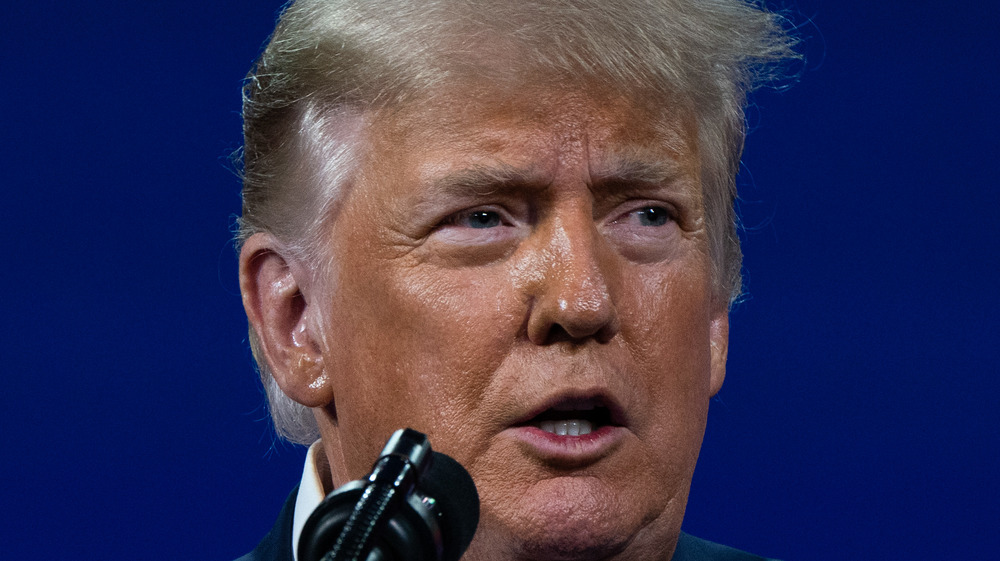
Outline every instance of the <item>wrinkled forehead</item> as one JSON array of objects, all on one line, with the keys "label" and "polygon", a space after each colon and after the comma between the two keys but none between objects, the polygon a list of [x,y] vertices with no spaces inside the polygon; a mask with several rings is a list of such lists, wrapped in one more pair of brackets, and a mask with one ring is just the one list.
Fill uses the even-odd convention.
[{"label": "wrinkled forehead", "polygon": [[[499,83],[482,80],[465,80],[429,93],[404,105],[377,112],[370,120],[369,139],[374,152],[403,160],[420,155],[426,162],[413,164],[433,167],[448,166],[451,160],[502,158],[502,162],[453,162],[457,165],[500,163],[543,175],[555,173],[554,166],[574,164],[573,159],[586,159],[585,167],[599,169],[631,165],[659,169],[661,173],[700,175],[696,119],[688,104],[648,90],[623,91],[596,81]],[[425,174],[439,173],[439,169],[425,169]]]}]

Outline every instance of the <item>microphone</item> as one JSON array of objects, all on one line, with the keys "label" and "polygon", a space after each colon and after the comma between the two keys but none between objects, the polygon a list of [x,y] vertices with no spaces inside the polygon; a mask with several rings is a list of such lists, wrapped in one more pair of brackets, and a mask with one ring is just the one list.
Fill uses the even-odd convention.
[{"label": "microphone", "polygon": [[391,436],[367,477],[344,485],[330,493],[310,516],[302,530],[298,547],[298,561],[458,561],[471,542],[479,520],[479,498],[471,476],[458,462],[446,455],[432,450],[426,435],[408,428],[398,430]]}]

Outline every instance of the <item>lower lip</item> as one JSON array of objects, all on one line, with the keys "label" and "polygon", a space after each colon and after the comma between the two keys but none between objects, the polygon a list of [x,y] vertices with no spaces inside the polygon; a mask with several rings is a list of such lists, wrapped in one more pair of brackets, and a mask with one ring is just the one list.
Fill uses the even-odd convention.
[{"label": "lower lip", "polygon": [[576,436],[567,435],[563,436],[544,431],[534,426],[511,427],[505,431],[514,438],[533,455],[544,461],[563,467],[578,467],[593,463],[611,454],[619,446],[626,435],[628,429],[618,426],[603,426],[588,434]]}]

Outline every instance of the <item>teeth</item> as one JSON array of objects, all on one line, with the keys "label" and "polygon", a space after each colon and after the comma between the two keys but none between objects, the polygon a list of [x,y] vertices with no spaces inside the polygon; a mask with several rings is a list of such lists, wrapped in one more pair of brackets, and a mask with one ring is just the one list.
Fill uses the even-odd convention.
[{"label": "teeth", "polygon": [[580,436],[590,434],[593,429],[592,423],[587,420],[568,420],[566,421],[543,421],[538,424],[538,428],[546,432],[562,436]]}]

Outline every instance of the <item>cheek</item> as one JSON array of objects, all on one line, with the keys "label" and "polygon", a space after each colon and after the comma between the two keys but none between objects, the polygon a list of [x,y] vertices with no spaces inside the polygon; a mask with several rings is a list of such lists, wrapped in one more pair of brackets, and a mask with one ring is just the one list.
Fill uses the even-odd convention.
[{"label": "cheek", "polygon": [[[517,315],[517,300],[504,285],[505,274],[483,275],[481,270],[474,276],[457,271],[443,271],[384,263],[362,265],[342,272],[339,296],[332,305],[329,338],[335,345],[328,354],[335,385],[338,421],[351,460],[362,457],[359,468],[363,476],[387,436],[400,427],[410,427],[428,434],[435,449],[448,453],[473,449],[481,440],[489,420],[481,411],[491,379],[508,354],[521,322]],[[347,447],[348,439],[356,444]]]},{"label": "cheek", "polygon": [[646,433],[639,436],[657,440],[664,437],[688,440],[695,437],[699,439],[710,396],[711,376],[710,316],[708,312],[709,295],[707,274],[699,273],[703,269],[688,263],[680,263],[656,274],[637,274],[629,278],[624,293],[631,295],[628,304],[619,307],[622,318],[622,338],[630,344],[630,353],[637,366],[635,372],[640,373],[631,382],[643,388],[647,406],[653,413],[646,425],[636,429]]},{"label": "cheek", "polygon": [[421,413],[428,434],[437,437],[432,442],[436,449],[450,454],[476,449],[493,429],[493,417],[488,412],[488,396],[497,373],[509,359],[523,320],[519,298],[510,287],[509,278],[502,268],[491,270],[418,270],[402,279],[388,292],[406,303],[400,306],[399,314],[405,316],[403,328],[411,334],[407,351],[412,371],[411,399],[431,400],[421,404]]},{"label": "cheek", "polygon": [[[635,358],[661,361],[663,367],[679,361],[690,367],[700,364],[707,366],[710,346],[709,282],[706,268],[683,261],[640,267],[634,274],[623,276],[622,301],[618,308],[621,319],[623,338],[637,347],[633,349]],[[673,368],[679,372],[693,373],[690,368]]]},{"label": "cheek", "polygon": [[416,267],[396,277],[385,288],[385,299],[394,310],[387,319],[399,327],[401,337],[406,337],[413,358],[421,360],[420,371],[428,376],[428,383],[440,383],[434,374],[436,368],[448,372],[465,371],[471,374],[482,375],[493,373],[507,355],[522,321],[518,297],[511,289],[506,271],[498,267],[491,270],[475,269],[444,269]]}]

